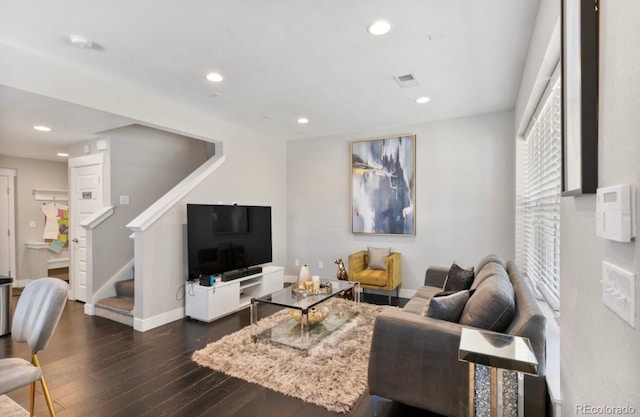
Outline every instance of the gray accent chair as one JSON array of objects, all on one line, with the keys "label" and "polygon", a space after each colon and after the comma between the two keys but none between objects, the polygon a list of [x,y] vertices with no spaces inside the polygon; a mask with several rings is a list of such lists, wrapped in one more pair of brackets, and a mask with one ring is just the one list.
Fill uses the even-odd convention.
[{"label": "gray accent chair", "polygon": [[69,286],[66,282],[56,278],[40,278],[28,284],[18,300],[12,324],[12,337],[15,342],[27,343],[31,350],[31,362],[21,358],[8,358],[0,359],[0,394],[5,394],[23,386],[30,385],[30,416],[33,417],[35,397],[35,382],[40,381],[50,415],[54,417],[55,413],[51,399],[42,373],[37,354],[47,346],[56,328],[66,304]]},{"label": "gray accent chair", "polygon": [[[458,349],[462,328],[471,326],[429,317],[424,314],[433,295],[443,290],[449,268],[431,267],[426,272],[424,287],[420,288],[403,309],[383,312],[377,317],[374,327],[368,373],[369,392],[374,398],[374,417],[377,412],[377,403],[381,397],[446,416],[469,416],[469,364],[458,360]],[[511,283],[515,305],[510,321],[502,333],[529,338],[539,364],[539,377],[525,375],[524,385],[525,399],[525,416],[546,416],[547,394],[545,375],[545,317],[539,308],[529,285],[512,261],[506,263],[497,255],[489,255],[476,266],[472,289],[477,289],[466,305],[475,297],[475,312],[493,309],[487,285],[480,291],[483,282],[492,283],[500,279]],[[459,321],[463,321],[464,311]]]}]

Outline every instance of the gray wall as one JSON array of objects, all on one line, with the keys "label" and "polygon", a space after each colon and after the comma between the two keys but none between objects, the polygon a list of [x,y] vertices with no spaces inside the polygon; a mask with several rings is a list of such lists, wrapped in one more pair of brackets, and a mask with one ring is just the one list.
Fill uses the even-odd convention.
[{"label": "gray wall", "polygon": [[[67,181],[68,174],[66,158],[63,162],[58,162],[23,158],[0,155],[0,168],[16,169],[15,199],[16,241],[16,263],[17,271],[14,276],[14,280],[31,279],[31,274],[29,268],[29,258],[25,252],[25,243],[29,241],[43,242],[44,218],[41,208],[42,202],[36,201],[33,195],[33,188],[56,189],[66,190],[68,188]],[[36,228],[28,227],[31,220],[36,222]]]},{"label": "gray wall", "polygon": [[[134,257],[134,242],[129,237],[132,232],[124,226],[208,159],[206,142],[138,125],[133,125],[104,132],[109,139],[111,202],[115,209],[114,214],[94,230],[93,252],[94,266],[93,290],[97,291],[116,273]],[[121,205],[119,201],[122,195],[129,196],[129,205]]]},{"label": "gray wall", "polygon": [[[636,276],[636,329],[632,328],[601,303],[601,261],[609,262],[640,275],[640,246],[637,242],[619,243],[595,237],[595,196],[562,198],[561,225],[561,367],[563,416],[576,415],[576,406],[580,404],[619,406],[627,404],[635,407],[636,413],[640,413],[640,323],[638,317],[640,287]],[[600,39],[599,187],[625,183],[640,184],[640,117],[640,50],[637,45],[640,38],[640,3],[634,0],[620,0],[611,2],[601,2]]]},{"label": "gray wall", "polygon": [[[296,275],[298,270],[294,263],[296,259],[308,264],[313,274],[334,278],[337,269],[333,262],[336,257],[342,257],[345,263],[349,254],[370,246],[389,246],[402,253],[403,293],[409,295],[422,284],[426,268],[431,265],[450,265],[453,261],[471,266],[489,252],[497,252],[508,258],[514,257],[514,112],[499,113],[384,130],[370,131],[332,137],[287,142],[287,274]],[[350,211],[350,141],[396,135],[414,132],[417,136],[416,175],[416,237],[367,236],[351,234]],[[318,261],[324,262],[324,270],[319,270]]]}]

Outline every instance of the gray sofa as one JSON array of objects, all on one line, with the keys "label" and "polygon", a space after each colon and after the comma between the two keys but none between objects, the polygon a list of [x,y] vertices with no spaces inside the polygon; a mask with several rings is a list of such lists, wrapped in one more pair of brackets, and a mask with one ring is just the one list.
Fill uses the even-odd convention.
[{"label": "gray sofa", "polygon": [[[539,377],[525,375],[525,416],[546,416],[547,394],[545,378],[545,317],[539,308],[530,288],[514,262],[504,262],[498,255],[489,255],[479,262],[474,271],[472,294],[466,302],[458,323],[426,316],[432,296],[443,291],[450,267],[431,267],[426,271],[425,284],[401,311],[387,311],[378,316],[374,327],[368,373],[369,394],[431,411],[446,416],[467,416],[469,407],[469,364],[458,361],[458,347],[462,328],[474,324],[482,324],[481,328],[487,328],[486,323],[505,327],[500,332],[529,338],[539,363]],[[511,310],[494,299],[500,298],[508,301],[508,296],[513,297]],[[494,318],[478,317],[486,314],[493,314]],[[496,311],[504,308],[507,313]]]}]

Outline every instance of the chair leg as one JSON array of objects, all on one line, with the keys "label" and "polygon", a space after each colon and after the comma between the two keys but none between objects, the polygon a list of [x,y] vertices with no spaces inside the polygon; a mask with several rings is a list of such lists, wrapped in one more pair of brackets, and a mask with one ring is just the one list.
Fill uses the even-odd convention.
[{"label": "chair leg", "polygon": [[[44,378],[43,374],[40,379],[41,385],[43,390],[43,394],[51,417],[55,417],[56,416],[52,401],[50,395],[49,391]],[[36,367],[41,368],[35,351],[32,355],[32,362]],[[33,386],[35,389],[35,382]]]},{"label": "chair leg", "polygon": [[55,417],[56,416],[52,401],[46,384],[44,378],[44,376],[42,376],[40,381],[43,389],[43,392],[49,411],[51,417]]},{"label": "chair leg", "polygon": [[34,417],[35,394],[35,382],[30,383],[30,388],[29,407],[29,413],[30,417]]}]

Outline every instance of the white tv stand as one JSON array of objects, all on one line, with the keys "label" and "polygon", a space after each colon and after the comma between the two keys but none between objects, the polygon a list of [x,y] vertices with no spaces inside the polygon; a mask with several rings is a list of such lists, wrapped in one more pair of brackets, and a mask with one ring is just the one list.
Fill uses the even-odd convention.
[{"label": "white tv stand", "polygon": [[185,300],[185,308],[186,316],[205,322],[210,322],[244,308],[250,305],[251,299],[272,293],[284,287],[284,267],[266,266],[260,273],[225,282],[217,282],[212,286],[201,286],[198,281],[190,281],[186,283]]}]

